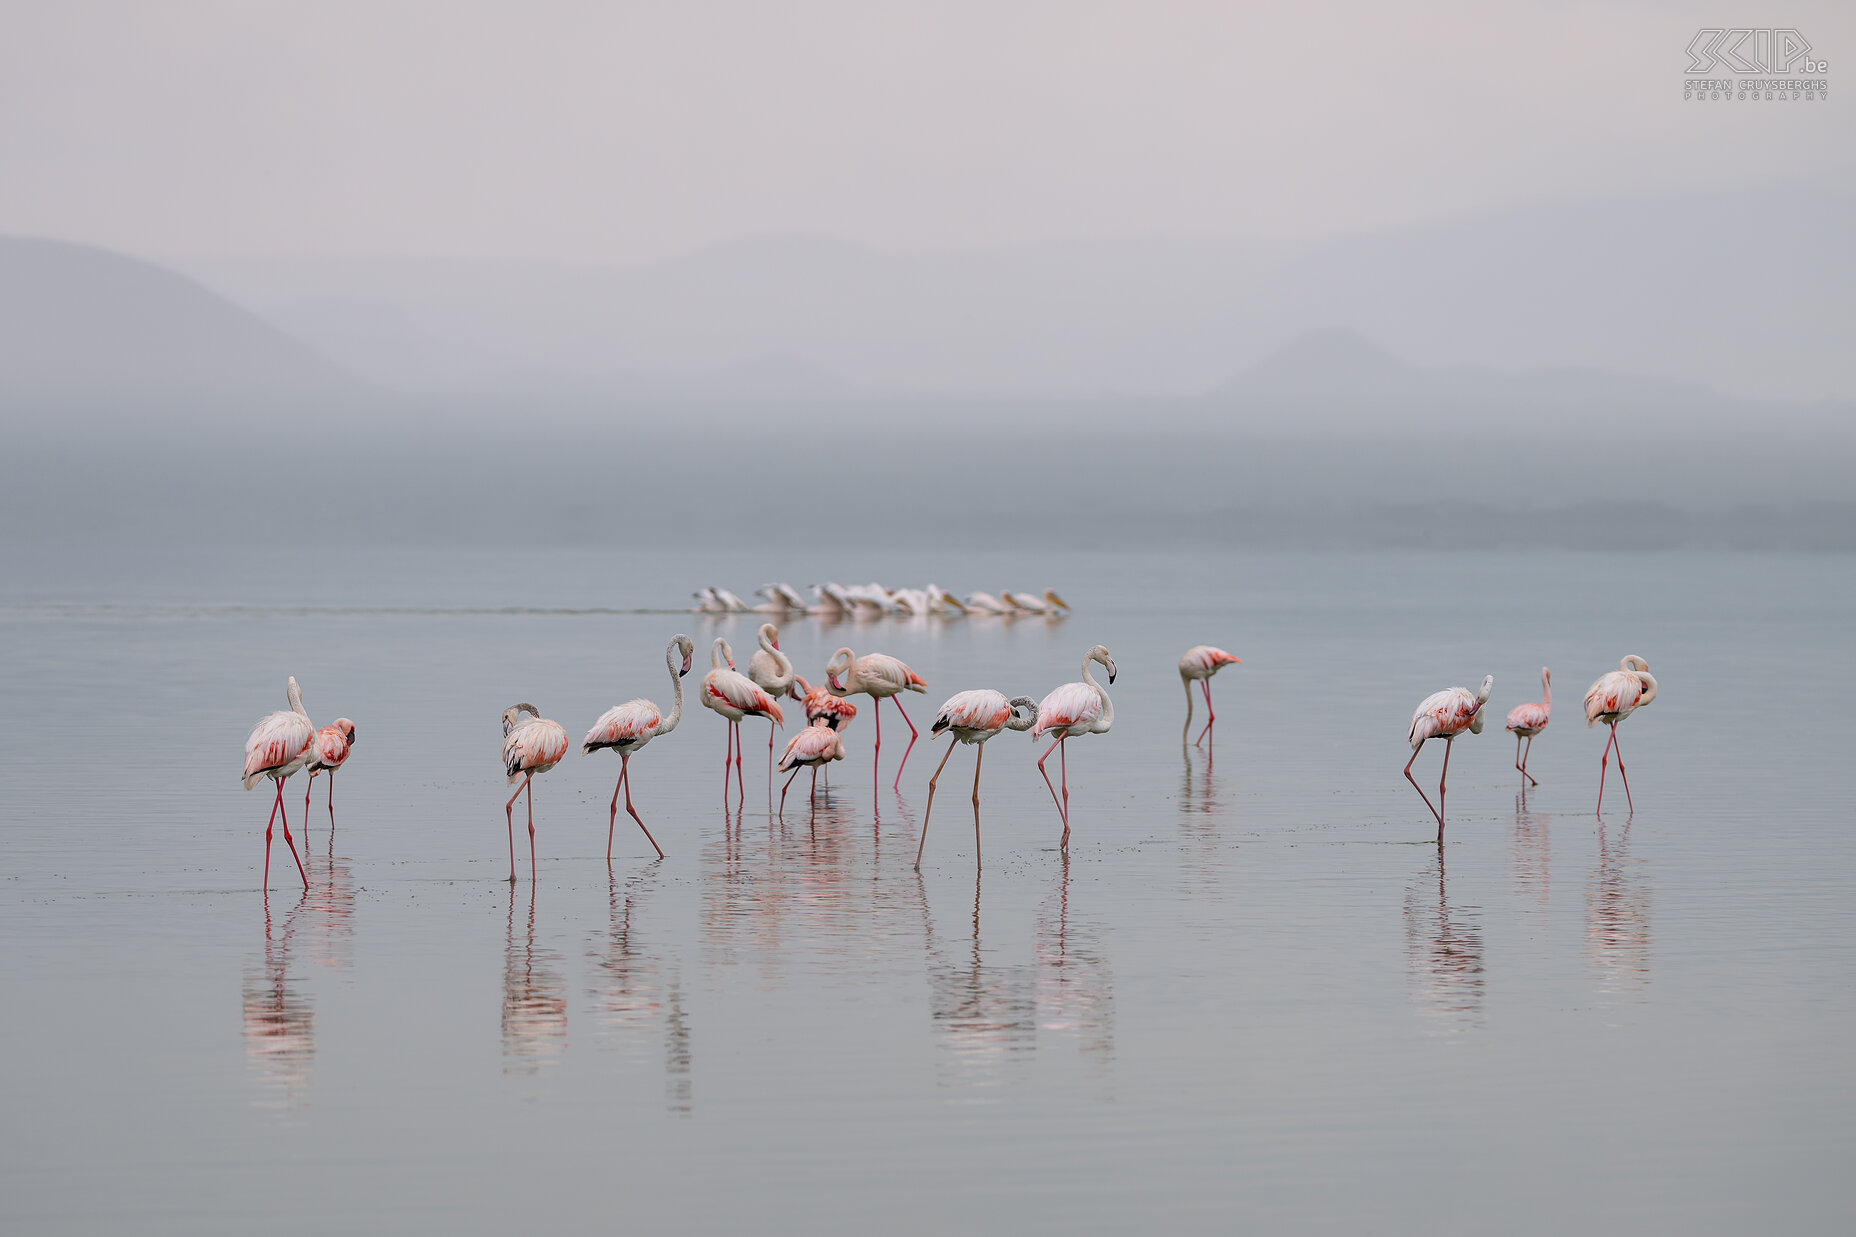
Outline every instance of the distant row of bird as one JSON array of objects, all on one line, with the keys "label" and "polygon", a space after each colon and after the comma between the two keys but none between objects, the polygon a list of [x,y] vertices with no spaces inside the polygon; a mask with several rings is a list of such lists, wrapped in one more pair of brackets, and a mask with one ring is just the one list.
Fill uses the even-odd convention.
[{"label": "distant row of bird", "polygon": [[[742,803],[745,799],[739,726],[749,716],[769,721],[769,790],[773,768],[773,727],[785,725],[781,699],[799,700],[808,723],[788,744],[776,767],[789,775],[781,790],[780,811],[799,769],[812,769],[814,798],[818,769],[845,758],[843,732],[859,712],[849,696],[870,696],[874,721],[873,792],[880,786],[881,701],[891,699],[912,734],[891,786],[899,792],[901,772],[919,735],[898,697],[928,690],[924,678],[894,656],[839,648],[828,661],[820,685],[809,684],[779,647],[777,626],[763,622],[746,673],[738,671],[729,641],[717,637],[697,699],[728,723],[723,772],[724,803],[729,799],[730,764]],[[1084,653],[1080,680],[1058,686],[1039,700],[983,688],[959,692],[943,703],[930,730],[977,748],[973,796],[977,860],[981,744],[1007,730],[1053,739],[1037,763],[1064,826],[1059,846],[1066,847],[1070,833],[1066,745],[1068,738],[1109,732],[1114,720],[1113,702],[1090,668],[1100,665],[1113,685],[1116,665],[1106,648],[1097,644]],[[310,724],[295,677],[287,684],[288,709],[262,718],[247,740],[243,782],[248,790],[268,776],[278,788],[266,834],[265,880],[267,885],[272,824],[282,815],[286,841],[295,856],[282,796],[283,781],[300,770],[329,776],[329,810],[333,824],[333,775],[348,758],[355,740],[355,725],[345,717],[320,730]],[[674,701],[667,712],[646,698],[633,699],[601,714],[580,744],[583,755],[607,749],[619,753],[622,765],[609,811],[608,860],[620,798],[660,858],[665,855],[631,801],[629,757],[679,726],[684,708],[683,678],[692,668],[695,646],[689,635],[678,634],[665,648]],[[1437,820],[1439,844],[1444,832],[1444,801],[1450,746],[1461,733],[1480,734],[1494,677],[1486,676],[1478,692],[1455,686],[1427,697],[1413,714],[1407,736],[1413,753],[1403,771]],[[522,702],[503,712],[503,772],[516,789],[506,803],[511,881],[516,880],[512,804],[527,791],[532,880],[536,871],[532,779],[561,763],[571,747],[566,728]],[[1657,684],[1643,658],[1631,654],[1591,686],[1583,700],[1588,727],[1605,722],[1612,732],[1601,760],[1600,810],[1610,755],[1616,750],[1621,777],[1624,769],[1615,726],[1656,697]],[[1177,664],[1188,702],[1182,744],[1191,737],[1195,683],[1204,695],[1208,716],[1196,742],[1205,743],[1215,721],[1209,679],[1240,659],[1217,647],[1202,644],[1186,651]],[[1533,739],[1550,724],[1550,671],[1542,669],[1543,699],[1513,708],[1505,725],[1517,738],[1515,765],[1526,782],[1537,784],[1525,767]],[[1435,806],[1410,773],[1424,743],[1433,738],[1447,743]],[[929,780],[917,865],[922,859],[937,781],[953,751],[954,742]],[[1059,754],[1061,787],[1050,779],[1044,762]]]},{"label": "distant row of bird", "polygon": [[734,613],[805,614],[823,617],[875,618],[890,615],[921,616],[975,614],[1060,616],[1069,613],[1070,605],[1051,588],[1039,593],[1009,589],[997,595],[976,591],[963,599],[931,582],[923,588],[890,589],[878,583],[847,586],[829,581],[810,586],[813,598],[810,602],[792,586],[782,581],[763,585],[754,594],[762,600],[754,606],[725,588],[704,588],[697,591],[695,612],[711,614]]}]

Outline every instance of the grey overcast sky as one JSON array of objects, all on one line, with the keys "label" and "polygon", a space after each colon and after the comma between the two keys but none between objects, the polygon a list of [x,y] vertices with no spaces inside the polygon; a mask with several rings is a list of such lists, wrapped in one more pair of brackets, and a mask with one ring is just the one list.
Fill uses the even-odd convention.
[{"label": "grey overcast sky", "polygon": [[[638,261],[769,230],[817,232],[887,248],[961,247],[1058,237],[1155,232],[1309,234],[1432,219],[1513,203],[1734,186],[1842,172],[1851,160],[1856,6],[1846,3],[1297,3],[873,3],[392,3],[40,3],[0,0],[0,231],[71,238],[153,255],[398,254]],[[1831,64],[1829,103],[1698,105],[1681,99],[1686,47],[1702,25],[1795,26]]]}]

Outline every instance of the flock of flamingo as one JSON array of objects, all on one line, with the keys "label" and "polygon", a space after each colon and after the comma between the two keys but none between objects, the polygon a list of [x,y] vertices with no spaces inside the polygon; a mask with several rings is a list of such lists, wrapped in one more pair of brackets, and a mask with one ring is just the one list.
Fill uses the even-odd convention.
[{"label": "flock of flamingo", "polygon": [[[727,639],[716,637],[697,699],[727,722],[723,777],[724,803],[729,799],[730,774],[744,804],[740,723],[752,716],[769,722],[769,789],[774,768],[789,774],[781,789],[780,810],[800,769],[811,769],[814,803],[818,770],[846,757],[842,733],[858,712],[849,696],[870,696],[875,737],[872,764],[873,790],[880,786],[881,703],[891,699],[911,734],[891,784],[895,790],[919,733],[901,704],[902,693],[927,691],[927,681],[895,656],[839,648],[827,663],[821,685],[811,685],[780,650],[776,625],[759,625],[758,648],[741,674]],[[921,863],[937,783],[958,743],[976,747],[972,800],[978,862],[982,744],[1008,730],[1053,740],[1037,762],[1063,826],[1059,846],[1065,850],[1071,833],[1067,781],[1067,739],[1109,732],[1114,720],[1113,701],[1091,670],[1100,664],[1112,686],[1117,670],[1109,651],[1098,643],[1084,654],[1080,679],[1059,686],[1038,700],[985,688],[959,692],[943,703],[931,726],[931,737],[950,734],[949,749],[930,778],[916,865]],[[255,726],[246,742],[243,784],[248,791],[268,776],[277,786],[265,837],[264,885],[267,889],[272,827],[281,817],[286,841],[308,886],[288,825],[282,784],[297,771],[327,775],[331,828],[334,776],[353,752],[355,725],[345,717],[317,730],[306,715],[298,682],[292,676],[286,685],[289,709],[269,714]],[[678,633],[665,648],[674,700],[668,713],[644,697],[615,706],[599,717],[581,743],[582,754],[613,750],[622,761],[609,812],[607,857],[610,861],[619,797],[661,860],[663,852],[631,801],[630,758],[649,743],[677,729],[683,714],[683,678],[691,671],[695,648],[690,636]],[[1477,693],[1455,686],[1425,697],[1412,716],[1407,737],[1413,753],[1403,771],[1438,822],[1437,843],[1444,841],[1446,781],[1451,745],[1462,733],[1480,734],[1494,678],[1486,675]],[[536,875],[532,782],[564,760],[571,744],[566,729],[527,702],[504,710],[502,759],[507,782],[516,787],[506,804],[511,883],[516,877],[512,805],[526,793],[532,882]],[[1588,728],[1604,722],[1611,730],[1601,761],[1599,811],[1614,750],[1630,810],[1634,811],[1616,730],[1618,723],[1655,699],[1658,686],[1644,658],[1629,655],[1590,686],[1583,701]],[[1182,745],[1191,738],[1195,682],[1204,696],[1208,717],[1195,744],[1204,745],[1215,723],[1209,679],[1239,659],[1216,646],[1200,645],[1185,651],[1177,665],[1188,703]],[[1550,724],[1550,671],[1542,668],[1542,701],[1523,704],[1509,712],[1504,727],[1517,737],[1515,764],[1526,783],[1539,784],[1526,769],[1532,741]],[[1425,742],[1444,740],[1445,754],[1434,805],[1410,772]],[[774,728],[784,725],[782,698],[799,701],[808,723],[773,761]],[[1052,753],[1060,757],[1060,779],[1053,784],[1045,765]],[[786,585],[764,588],[779,597]],[[305,829],[311,790],[305,789]]]}]

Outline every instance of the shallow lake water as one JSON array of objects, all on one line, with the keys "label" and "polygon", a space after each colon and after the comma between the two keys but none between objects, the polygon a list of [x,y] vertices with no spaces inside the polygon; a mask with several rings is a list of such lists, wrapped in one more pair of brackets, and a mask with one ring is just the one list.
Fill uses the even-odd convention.
[{"label": "shallow lake water", "polygon": [[[1827,1232],[1856,1226],[1856,929],[1850,559],[1737,555],[805,554],[378,551],[244,565],[223,554],[106,555],[11,551],[0,557],[0,676],[14,726],[1,772],[2,1229],[19,1233],[940,1231]],[[605,707],[640,694],[669,706],[664,644],[678,630],[697,640],[696,685],[718,633],[746,660],[759,618],[670,614],[704,583],[744,592],[779,577],[1062,591],[1069,618],[785,622],[780,644],[815,681],[838,645],[902,656],[931,686],[904,703],[923,735],[892,792],[908,729],[884,703],[882,769],[873,788],[868,700],[813,807],[803,773],[781,814],[768,787],[765,725],[745,724],[745,806],[723,807],[721,719],[689,703],[681,728],[633,758],[634,800],[668,855],[660,862],[621,810],[610,864],[603,853],[618,759],[574,755],[534,784],[539,880],[532,882],[517,804],[518,883],[508,880],[499,712],[529,700],[578,738]],[[976,866],[970,747],[951,757],[917,873],[927,780],[945,749],[925,732],[941,699],[972,685],[1042,696],[1099,641],[1118,661],[1113,732],[1072,741],[1070,851],[1025,735],[987,744]],[[310,890],[277,833],[268,895],[258,890],[270,789],[239,790],[243,738],[295,674],[312,719],[354,718],[358,742],[328,810],[319,780],[304,828],[302,777],[284,791]],[[1446,845],[1401,772],[1409,713],[1423,695],[1494,674],[1489,727],[1451,757]],[[1636,811],[1613,775],[1602,820],[1594,815],[1604,731],[1584,727],[1579,697],[1626,652],[1648,658],[1661,694],[1620,728]],[[1183,747],[1179,652],[1207,641],[1244,658],[1212,682],[1219,717],[1209,751]],[[1537,694],[1542,663],[1555,669],[1555,722],[1534,745],[1525,797],[1500,718]],[[1413,770],[1433,790],[1443,752],[1432,745]]]}]

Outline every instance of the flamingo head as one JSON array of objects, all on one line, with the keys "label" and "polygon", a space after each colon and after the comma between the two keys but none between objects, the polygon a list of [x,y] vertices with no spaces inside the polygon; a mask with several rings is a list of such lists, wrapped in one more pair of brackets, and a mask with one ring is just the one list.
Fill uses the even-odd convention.
[{"label": "flamingo head", "polygon": [[521,715],[526,711],[532,718],[539,719],[539,711],[535,705],[528,703],[519,703],[503,711],[502,718],[503,732],[506,736],[521,723]]},{"label": "flamingo head", "polygon": [[1107,672],[1109,684],[1113,685],[1117,672],[1116,665],[1106,647],[1098,644],[1090,649],[1085,658],[1085,663],[1091,660],[1095,661],[1104,666]]},{"label": "flamingo head", "polygon": [[1011,698],[1012,713],[1006,724],[1007,728],[1016,731],[1028,730],[1036,723],[1039,701],[1027,696]]},{"label": "flamingo head", "polygon": [[694,644],[689,636],[681,633],[674,637],[673,643],[682,655],[679,677],[687,675],[692,670],[693,660]]},{"label": "flamingo head", "polygon": [[838,649],[829,661],[826,671],[828,690],[834,695],[842,696],[848,694],[845,683],[845,679],[855,661],[853,651],[847,647]]},{"label": "flamingo head", "polygon": [[353,722],[346,718],[339,718],[332,724],[342,732],[347,742],[351,745],[355,742],[356,730]]}]

